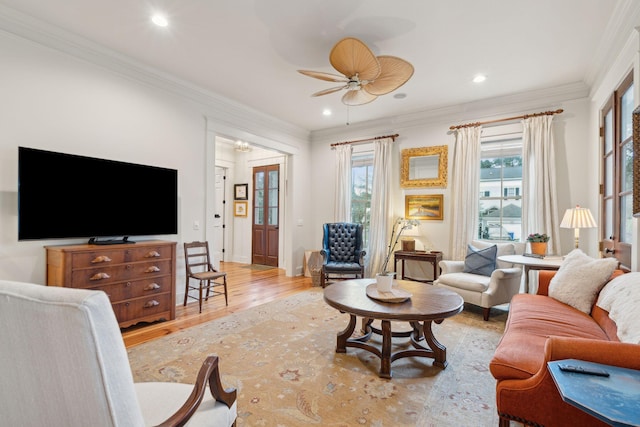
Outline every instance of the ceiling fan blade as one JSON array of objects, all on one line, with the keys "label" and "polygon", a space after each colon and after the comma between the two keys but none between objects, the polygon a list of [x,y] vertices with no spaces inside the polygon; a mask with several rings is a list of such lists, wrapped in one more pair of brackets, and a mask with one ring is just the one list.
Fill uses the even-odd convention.
[{"label": "ceiling fan blade", "polygon": [[310,96],[314,96],[312,97],[320,96],[332,93],[348,88],[348,84],[344,86],[336,87],[328,89],[323,90],[315,93]]},{"label": "ceiling fan blade", "polygon": [[332,48],[329,58],[332,65],[335,69],[349,78],[353,77],[357,74],[360,80],[373,80],[377,78],[382,70],[379,61],[370,49],[361,41],[355,38],[348,37],[341,40]]},{"label": "ceiling fan blade", "polygon": [[349,90],[342,98],[342,102],[347,105],[354,106],[366,104],[371,102],[378,97],[369,93],[363,90]]},{"label": "ceiling fan blade", "polygon": [[381,65],[382,71],[376,80],[363,86],[366,91],[373,95],[383,95],[392,92],[407,82],[414,72],[412,64],[400,58],[392,56],[379,56],[378,59]]},{"label": "ceiling fan blade", "polygon": [[314,71],[308,70],[298,70],[298,72],[304,75],[316,78],[322,80],[334,82],[347,82],[349,79],[344,76],[334,74]]}]

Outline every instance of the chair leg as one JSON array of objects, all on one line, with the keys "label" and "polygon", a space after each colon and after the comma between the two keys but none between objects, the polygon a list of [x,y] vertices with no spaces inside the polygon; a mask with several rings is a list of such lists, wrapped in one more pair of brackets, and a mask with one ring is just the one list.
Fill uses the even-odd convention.
[{"label": "chair leg", "polygon": [[208,299],[210,295],[211,284],[211,280],[207,280],[207,285],[206,290],[205,301],[208,301]]},{"label": "chair leg", "polygon": [[185,293],[183,306],[185,306],[187,305],[187,301],[189,289],[189,280],[190,280],[188,276],[187,275],[186,280]]},{"label": "chair leg", "polygon": [[203,282],[201,279],[199,287],[199,313],[201,313],[202,309],[202,298]]},{"label": "chair leg", "polygon": [[228,301],[227,286],[226,275],[224,276],[223,277],[224,294],[225,298],[225,305],[228,306]]},{"label": "chair leg", "polygon": [[321,271],[320,276],[321,274],[320,281],[321,287],[324,288],[326,284],[325,279],[325,275],[324,271]]},{"label": "chair leg", "polygon": [[484,321],[488,321],[490,313],[490,307],[487,307],[483,309],[483,315]]}]

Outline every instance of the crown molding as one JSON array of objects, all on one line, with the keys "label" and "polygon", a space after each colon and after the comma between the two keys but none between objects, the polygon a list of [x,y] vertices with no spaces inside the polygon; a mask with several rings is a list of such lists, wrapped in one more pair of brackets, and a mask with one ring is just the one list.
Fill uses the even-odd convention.
[{"label": "crown molding", "polygon": [[116,52],[101,45],[2,5],[0,5],[0,33],[26,40],[34,44],[46,47],[72,56],[148,86],[154,87],[186,99],[204,107],[203,115],[214,116],[220,121],[257,134],[269,134],[279,138],[305,143],[309,142],[309,131],[219,95],[140,62],[128,56]]},{"label": "crown molding", "polygon": [[597,87],[604,78],[613,63],[628,42],[630,36],[636,33],[634,29],[640,20],[640,3],[636,0],[619,0],[609,21],[600,43],[595,50],[593,58],[589,68],[585,74],[585,82],[591,87]]},{"label": "crown molding", "polygon": [[571,84],[513,94],[433,109],[419,111],[412,113],[387,117],[370,121],[357,123],[345,126],[323,129],[311,132],[311,142],[316,143],[348,139],[365,135],[388,133],[401,133],[402,129],[448,122],[447,127],[458,122],[468,122],[481,120],[482,118],[500,115],[515,114],[540,109],[553,108],[566,101],[588,98],[590,89],[584,82],[576,82]]}]

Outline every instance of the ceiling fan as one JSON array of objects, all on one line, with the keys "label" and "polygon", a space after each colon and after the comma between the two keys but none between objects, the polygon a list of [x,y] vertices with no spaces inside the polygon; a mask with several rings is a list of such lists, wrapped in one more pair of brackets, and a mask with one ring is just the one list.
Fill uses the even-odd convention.
[{"label": "ceiling fan", "polygon": [[370,49],[360,40],[352,37],[348,37],[337,42],[331,51],[329,57],[331,65],[343,75],[305,70],[298,70],[301,74],[327,81],[344,83],[343,85],[316,92],[311,96],[319,96],[337,92],[341,90],[348,90],[342,97],[342,102],[347,105],[353,106],[366,104],[375,100],[378,96],[390,93],[404,84],[413,75],[414,69],[410,63],[398,57],[384,55],[376,57]]}]

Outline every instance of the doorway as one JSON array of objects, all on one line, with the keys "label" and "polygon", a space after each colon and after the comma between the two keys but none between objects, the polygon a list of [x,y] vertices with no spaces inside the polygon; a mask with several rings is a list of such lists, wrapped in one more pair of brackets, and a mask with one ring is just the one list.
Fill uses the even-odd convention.
[{"label": "doorway", "polygon": [[252,264],[258,264],[278,267],[279,241],[279,225],[280,209],[279,202],[280,170],[278,164],[253,167],[253,186],[252,227]]},{"label": "doorway", "polygon": [[213,242],[212,253],[214,265],[218,266],[220,262],[228,261],[225,258],[225,221],[226,217],[225,213],[226,197],[226,181],[227,169],[222,167],[216,166],[215,169],[215,204],[213,220]]}]

